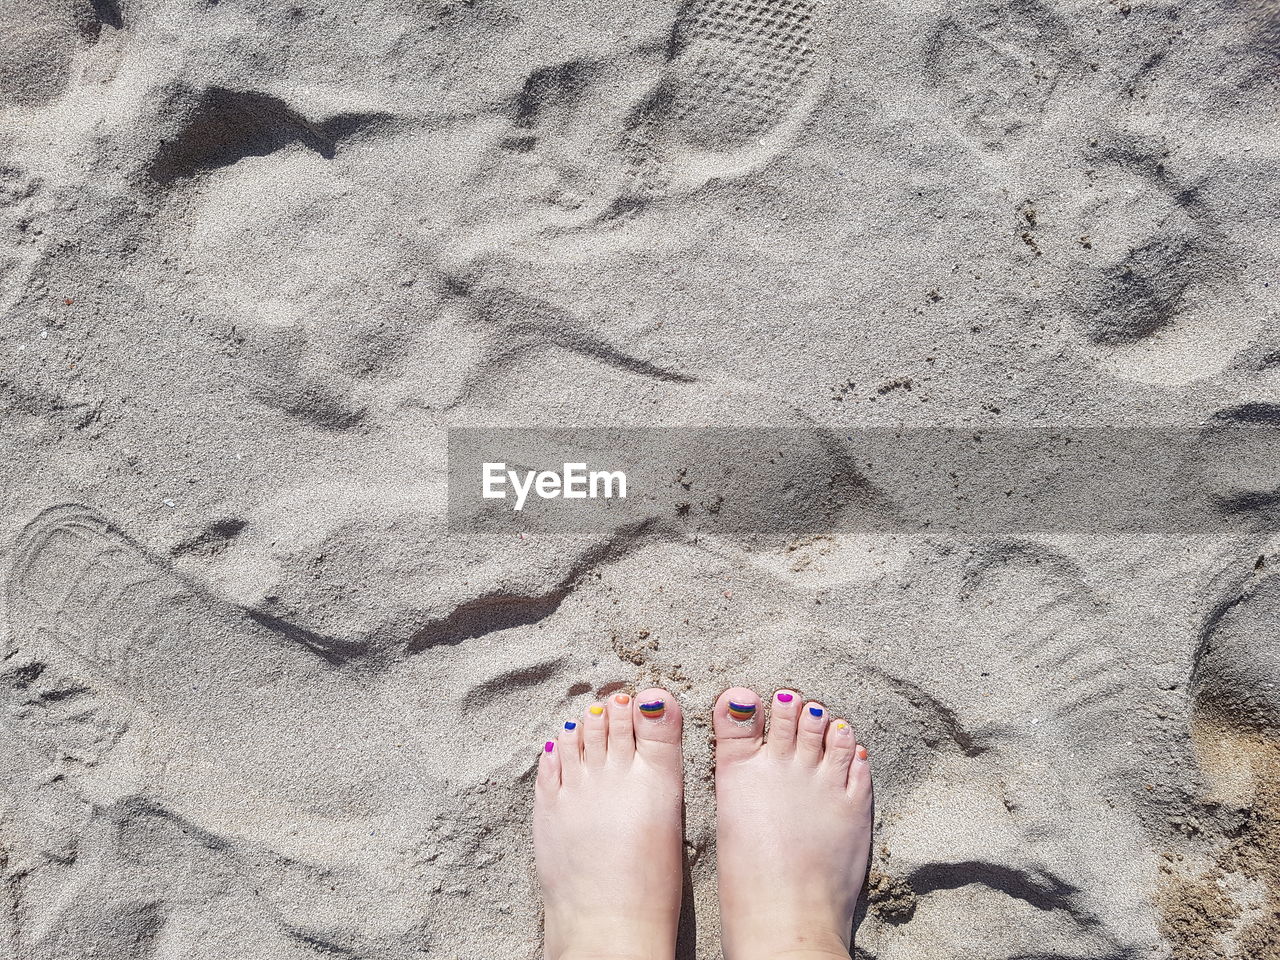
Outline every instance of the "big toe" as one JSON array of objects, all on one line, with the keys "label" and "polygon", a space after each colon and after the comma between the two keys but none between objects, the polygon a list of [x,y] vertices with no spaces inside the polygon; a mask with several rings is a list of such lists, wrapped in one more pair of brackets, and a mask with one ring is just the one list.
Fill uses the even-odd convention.
[{"label": "big toe", "polygon": [[733,687],[723,692],[717,700],[713,712],[713,723],[716,739],[716,751],[717,763],[722,760],[735,761],[755,755],[762,748],[764,725],[762,705],[759,696],[752,690],[740,687]]},{"label": "big toe", "polygon": [[637,693],[632,699],[633,718],[636,748],[640,756],[656,762],[680,764],[683,723],[682,711],[678,700],[667,690],[660,688],[650,688]]}]

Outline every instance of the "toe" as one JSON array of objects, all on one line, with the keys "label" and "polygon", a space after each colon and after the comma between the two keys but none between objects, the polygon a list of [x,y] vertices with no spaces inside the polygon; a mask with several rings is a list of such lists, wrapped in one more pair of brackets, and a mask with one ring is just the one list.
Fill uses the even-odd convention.
[{"label": "toe", "polygon": [[580,725],[582,744],[582,753],[584,765],[588,767],[598,767],[603,765],[607,757],[608,725],[607,709],[604,703],[598,701],[590,704],[585,710]]},{"label": "toe", "polygon": [[713,723],[716,739],[716,763],[745,759],[756,754],[762,747],[764,725],[761,700],[756,693],[746,688],[733,687],[721,694],[713,709]]},{"label": "toe", "polygon": [[855,747],[854,756],[849,770],[847,788],[850,796],[864,815],[870,818],[873,802],[873,790],[869,754],[865,745],[859,744]]},{"label": "toe", "polygon": [[820,767],[823,777],[839,787],[847,786],[850,765],[854,757],[855,749],[857,745],[853,729],[847,721],[841,718],[830,723],[827,730],[824,753]]},{"label": "toe", "polygon": [[582,765],[582,744],[580,732],[580,722],[572,720],[565,722],[557,738],[557,744],[555,752],[559,758],[562,781],[568,783],[574,782],[580,774]]},{"label": "toe", "polygon": [[799,761],[810,767],[816,767],[822,758],[824,738],[828,724],[827,710],[821,703],[811,702],[805,704],[800,714],[796,743],[796,756]]},{"label": "toe", "polygon": [[680,747],[682,735],[682,713],[679,702],[670,692],[660,688],[649,688],[638,693],[633,699],[633,719],[637,749],[642,752],[655,745]]},{"label": "toe", "polygon": [[608,743],[607,752],[610,762],[629,762],[635,754],[632,699],[627,693],[619,692],[610,697],[607,703],[606,715],[608,720]]},{"label": "toe", "polygon": [[775,693],[772,704],[766,749],[772,756],[782,759],[789,759],[795,755],[799,716],[802,704],[800,697],[795,691],[783,689]]},{"label": "toe", "polygon": [[535,792],[544,795],[549,795],[558,791],[561,783],[561,764],[556,741],[548,740],[544,745],[538,765],[535,787]]}]

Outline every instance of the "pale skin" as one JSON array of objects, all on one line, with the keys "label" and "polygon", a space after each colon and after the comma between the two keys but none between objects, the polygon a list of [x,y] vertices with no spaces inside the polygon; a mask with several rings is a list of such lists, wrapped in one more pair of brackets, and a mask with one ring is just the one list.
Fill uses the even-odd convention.
[{"label": "pale skin", "polygon": [[[866,874],[872,832],[872,787],[868,756],[847,720],[830,717],[825,706],[785,689],[772,696],[766,734],[765,705],[755,692],[737,686],[720,695],[712,713],[716,742],[717,847],[723,950],[726,960],[849,960],[853,911]],[[682,712],[674,695],[654,687],[633,696],[619,694],[589,705],[581,717],[569,721],[540,757],[535,789],[534,836],[537,867],[545,908],[545,960],[674,960],[682,884]]]}]

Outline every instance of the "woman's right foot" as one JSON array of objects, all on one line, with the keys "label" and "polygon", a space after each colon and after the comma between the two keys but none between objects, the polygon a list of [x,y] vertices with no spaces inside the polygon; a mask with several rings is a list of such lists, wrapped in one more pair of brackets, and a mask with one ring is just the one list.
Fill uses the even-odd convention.
[{"label": "woman's right foot", "polygon": [[778,691],[772,703],[769,738],[765,740],[763,705],[755,692],[739,687],[724,692],[715,704],[717,835],[723,954],[727,960],[760,960],[849,958],[853,912],[865,878],[870,852],[872,824],[872,784],[867,756],[846,720],[830,722],[823,704],[803,702],[794,691]]}]

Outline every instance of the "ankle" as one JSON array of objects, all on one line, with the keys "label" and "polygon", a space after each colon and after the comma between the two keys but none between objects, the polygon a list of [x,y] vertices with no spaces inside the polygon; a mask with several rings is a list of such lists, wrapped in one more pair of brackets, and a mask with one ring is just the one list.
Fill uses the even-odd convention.
[{"label": "ankle", "polygon": [[724,960],[850,960],[850,951],[837,939],[834,943],[813,941],[809,943],[809,938],[801,938],[800,942],[794,942],[788,947],[785,939],[780,946],[766,946],[762,944],[754,944],[749,948],[737,951],[724,950]]},{"label": "ankle", "polygon": [[725,960],[850,960],[850,947],[838,932],[836,926],[814,917],[811,923],[801,919],[775,917],[771,923],[751,924],[750,931],[738,926],[733,936],[724,938],[723,951]]},{"label": "ankle", "polygon": [[[576,922],[560,927],[566,934],[556,943],[546,943],[545,960],[674,960],[675,948],[674,924],[667,924],[656,918],[651,922],[644,922],[634,918],[613,918],[606,920],[594,918],[578,918]],[[664,932],[670,927],[671,933]]]},{"label": "ankle", "polygon": [[669,948],[648,944],[631,944],[616,941],[611,944],[585,944],[571,946],[556,954],[548,952],[546,956],[547,960],[674,960],[674,944]]}]

